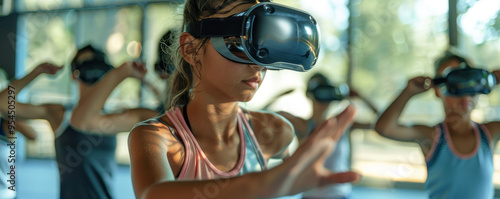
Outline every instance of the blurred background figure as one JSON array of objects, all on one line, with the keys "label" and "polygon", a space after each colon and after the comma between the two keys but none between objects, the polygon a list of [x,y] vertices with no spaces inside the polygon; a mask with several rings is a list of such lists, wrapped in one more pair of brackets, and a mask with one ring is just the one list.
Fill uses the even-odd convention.
[{"label": "blurred background figure", "polygon": [[[312,107],[312,114],[310,118],[304,119],[282,111],[277,113],[282,115],[290,121],[294,127],[296,135],[301,143],[307,138],[309,134],[315,127],[326,119],[331,116],[329,112],[333,106],[340,106],[339,102],[351,98],[360,98],[376,115],[377,111],[370,101],[362,97],[354,90],[349,88],[345,83],[335,87],[327,77],[320,73],[316,73],[308,80],[306,94],[307,98],[310,99]],[[351,166],[351,147],[349,130],[343,135],[337,144],[334,153],[331,154],[325,162],[325,167],[334,171],[341,172],[350,170]],[[312,190],[303,194],[303,198],[330,198],[334,199],[347,198],[351,197],[351,184],[347,183],[325,187],[321,189]],[[354,129],[358,128],[367,129],[371,127],[371,123],[362,123],[354,122],[350,129]]]},{"label": "blurred background figure", "polygon": [[[15,181],[17,179],[11,179],[11,167],[12,163],[15,163],[15,154],[11,154],[11,150],[15,150],[16,149],[11,147],[11,142],[16,142],[18,136],[21,137],[22,136],[14,133],[19,132],[26,138],[30,140],[35,140],[37,135],[32,127],[27,124],[25,120],[15,119],[15,113],[11,113],[16,110],[10,110],[11,114],[10,115],[8,110],[5,114],[5,112],[0,112],[0,154],[7,159],[0,161],[0,196],[7,199],[10,198],[16,198],[16,192]],[[9,82],[6,75],[4,70],[0,68],[0,90],[9,90],[8,88]],[[14,98],[10,98],[10,101],[14,101]],[[10,180],[14,180],[11,184]],[[12,131],[14,134],[11,134]]]},{"label": "blurred background figure", "polygon": [[[477,103],[479,94],[489,94],[497,83],[496,79],[500,78],[500,70],[496,70],[491,73],[483,69],[472,68],[471,63],[464,58],[447,50],[444,55],[437,60],[435,66],[437,77],[433,79],[421,76],[410,79],[406,87],[388,108],[384,112],[377,121],[375,128],[380,135],[400,141],[413,142],[419,144],[426,159],[427,171],[427,179],[424,185],[431,199],[452,198],[493,198],[494,194],[493,179],[494,168],[492,150],[497,142],[500,134],[500,122],[495,121],[482,124],[471,121],[471,114]],[[410,99],[416,95],[426,91],[433,88],[435,94],[443,103],[445,117],[442,122],[434,126],[429,126],[420,124],[408,125],[400,124],[399,119],[402,111]]]},{"label": "blurred background figure", "polygon": [[[56,157],[59,169],[60,189],[60,198],[112,198],[112,178],[116,165],[115,156],[116,138],[113,134],[128,130],[134,125],[126,122],[129,126],[119,124],[115,127],[127,128],[123,131],[114,127],[115,123],[105,123],[91,130],[87,130],[85,134],[69,124],[75,104],[52,104],[36,105],[21,103],[16,103],[16,117],[24,119],[43,119],[48,121],[54,133]],[[85,94],[101,77],[114,69],[107,61],[106,55],[102,52],[89,45],[78,50],[71,63],[72,78],[77,82],[80,97],[81,95],[86,102],[91,102]],[[45,63],[40,65],[27,75],[19,80],[14,81],[10,84],[19,92],[39,75],[45,73],[54,74],[62,68]],[[0,92],[0,104],[7,104],[8,89]],[[156,115],[156,111],[150,110],[150,114],[131,118],[141,121]],[[1,106],[0,111],[5,115],[8,111],[7,106]],[[85,116],[84,112],[79,112],[78,117]],[[98,94],[89,98],[99,98]],[[80,128],[83,124],[77,123]],[[132,65],[126,62],[126,66]],[[126,110],[123,114],[129,114]],[[106,99],[108,95],[102,97]],[[102,111],[102,107],[97,110]]]},{"label": "blurred background figure", "polygon": [[32,79],[39,75],[44,73],[53,75],[61,68],[48,63],[44,63],[37,66],[32,73],[30,73],[29,77],[9,83],[3,70],[0,69],[0,98],[0,152],[6,159],[0,161],[0,181],[0,195],[4,198],[16,198],[17,192],[16,181],[18,181],[12,173],[18,171],[15,169],[16,155],[16,143],[18,140],[16,132],[20,132],[25,138],[32,140],[36,139],[37,134],[25,121],[25,119],[33,119],[22,115],[17,115],[19,104],[22,108],[25,105],[17,103],[16,98],[16,93],[29,83],[31,78]]}]

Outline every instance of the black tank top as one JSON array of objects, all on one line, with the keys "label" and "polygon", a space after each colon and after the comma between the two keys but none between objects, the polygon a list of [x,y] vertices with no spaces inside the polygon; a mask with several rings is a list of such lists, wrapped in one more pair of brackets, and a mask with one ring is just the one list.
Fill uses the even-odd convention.
[{"label": "black tank top", "polygon": [[69,126],[55,140],[56,158],[58,165],[60,176],[60,199],[102,199],[113,198],[112,186],[112,178],[117,166],[115,158],[116,142],[116,136],[105,136],[97,134],[91,134],[83,133]]}]

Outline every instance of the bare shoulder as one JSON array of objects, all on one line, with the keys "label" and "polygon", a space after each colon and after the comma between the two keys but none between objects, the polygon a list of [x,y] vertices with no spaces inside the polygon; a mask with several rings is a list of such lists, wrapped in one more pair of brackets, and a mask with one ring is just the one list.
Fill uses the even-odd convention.
[{"label": "bare shoulder", "polygon": [[424,136],[421,138],[426,139],[432,139],[434,138],[436,134],[436,130],[435,126],[431,127],[432,126],[420,125],[414,125],[413,127],[415,131],[422,134]]},{"label": "bare shoulder", "polygon": [[176,139],[172,135],[171,131],[165,124],[160,121],[160,117],[158,118],[153,118],[137,123],[132,129],[129,135],[129,143],[134,142],[141,142],[145,144],[160,143],[167,143],[166,140]]},{"label": "bare shoulder", "polygon": [[415,136],[414,142],[416,142],[421,148],[424,155],[427,155],[428,153],[431,149],[434,143],[434,139],[438,133],[435,126],[433,127],[428,126],[424,125],[414,125],[412,127],[417,135],[419,135],[420,136]]},{"label": "bare shoulder", "polygon": [[158,159],[158,156],[162,157],[166,156],[174,173],[179,171],[183,162],[185,153],[183,145],[176,139],[180,136],[176,134],[175,129],[168,128],[173,126],[165,115],[159,117],[140,122],[135,125],[130,132],[128,141],[129,145],[130,155],[132,156],[140,151],[141,155],[151,156],[152,159]]},{"label": "bare shoulder", "polygon": [[280,115],[281,115],[291,123],[294,129],[295,133],[299,139],[302,139],[306,137],[309,132],[309,127],[308,120],[296,116],[290,113],[282,111],[280,111],[276,113]]},{"label": "bare shoulder", "polygon": [[283,117],[287,120],[294,126],[301,125],[306,125],[307,127],[307,120],[300,117],[294,115],[290,113],[282,111],[280,111],[276,113]]},{"label": "bare shoulder", "polygon": [[286,147],[290,144],[293,139],[294,135],[294,131],[293,127],[289,121],[282,116],[278,114],[270,112],[253,111],[249,111],[252,121],[255,135],[261,147],[266,158],[269,158],[282,151]]},{"label": "bare shoulder", "polygon": [[53,130],[57,129],[61,123],[64,119],[64,115],[66,111],[65,107],[63,105],[57,104],[47,104],[45,105],[39,105],[42,107],[46,110],[47,116],[46,114],[45,118],[39,118],[41,119],[45,119],[49,122],[52,127]]},{"label": "bare shoulder", "polygon": [[496,140],[500,139],[500,122],[496,121],[492,122],[486,123],[483,125],[485,126],[487,130],[490,135],[490,137],[496,141]]}]

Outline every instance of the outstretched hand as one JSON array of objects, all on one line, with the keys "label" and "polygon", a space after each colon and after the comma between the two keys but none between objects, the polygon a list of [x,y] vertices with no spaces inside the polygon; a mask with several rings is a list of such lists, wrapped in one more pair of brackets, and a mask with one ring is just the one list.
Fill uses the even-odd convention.
[{"label": "outstretched hand", "polygon": [[346,183],[355,181],[359,179],[360,175],[354,172],[347,172],[335,173],[324,167],[324,162],[334,150],[336,145],[347,127],[352,123],[356,110],[351,104],[343,112],[336,116],[328,119],[315,128],[308,138],[297,150],[294,154],[281,165],[274,168],[274,175],[270,184],[276,186],[274,190],[279,190],[276,195],[287,195],[299,193],[311,189],[337,183]]},{"label": "outstretched hand", "polygon": [[37,66],[34,70],[35,70],[40,74],[47,73],[45,74],[50,74],[52,75],[56,73],[63,68],[50,63],[45,62]]}]

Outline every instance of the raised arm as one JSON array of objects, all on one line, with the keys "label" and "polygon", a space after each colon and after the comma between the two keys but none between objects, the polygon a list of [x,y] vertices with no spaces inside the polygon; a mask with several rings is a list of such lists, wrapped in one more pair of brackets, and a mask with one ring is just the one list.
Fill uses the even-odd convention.
[{"label": "raised arm", "polygon": [[417,140],[430,137],[430,132],[433,130],[429,127],[420,125],[412,126],[405,126],[398,123],[398,121],[403,110],[409,99],[415,95],[423,92],[429,90],[431,86],[429,82],[431,79],[424,77],[416,77],[409,80],[407,86],[388,108],[381,115],[375,125],[375,129],[380,135],[397,140],[404,141],[417,141]]},{"label": "raised arm", "polygon": [[54,74],[62,68],[49,63],[43,63],[38,66],[26,76],[18,80],[11,82],[9,86],[0,92],[0,112],[5,115],[8,115],[9,110],[11,110],[8,105],[12,105],[11,108],[15,107],[15,113],[16,117],[24,119],[49,119],[54,115],[51,112],[51,108],[55,106],[39,105],[34,105],[21,103],[17,103],[17,94],[24,88],[32,81],[41,74],[45,73],[50,74]]},{"label": "raised arm", "polygon": [[35,130],[24,120],[19,120],[17,121],[16,122],[16,126],[15,126],[17,131],[24,135],[27,139],[31,140],[35,140],[37,138],[37,134]]},{"label": "raised arm", "polygon": [[108,97],[118,84],[128,77],[133,77],[141,79],[145,76],[146,72],[144,64],[141,64],[128,62],[121,65],[120,67],[109,72],[96,83],[89,88],[81,97],[77,106],[74,110],[70,122],[73,127],[80,130],[91,133],[100,133],[108,135],[130,131],[134,124],[152,117],[158,115],[157,111],[143,108],[130,109],[121,113],[113,114],[102,114],[101,111]]},{"label": "raised arm", "polygon": [[[293,155],[278,166],[266,171],[258,173],[253,173],[227,179],[195,181],[174,181],[172,172],[168,163],[169,159],[165,157],[165,149],[160,146],[166,142],[154,131],[159,131],[155,126],[145,127],[139,126],[133,129],[129,138],[129,148],[131,159],[132,176],[136,198],[156,198],[231,198],[268,198],[296,194],[314,188],[336,183],[352,182],[358,179],[359,175],[353,172],[333,173],[324,167],[324,161],[333,150],[345,129],[351,123],[355,109],[349,106],[340,116],[330,118],[316,128],[305,142]],[[215,189],[216,193],[211,192]]]}]

